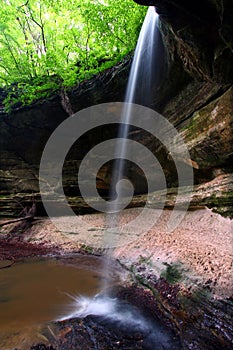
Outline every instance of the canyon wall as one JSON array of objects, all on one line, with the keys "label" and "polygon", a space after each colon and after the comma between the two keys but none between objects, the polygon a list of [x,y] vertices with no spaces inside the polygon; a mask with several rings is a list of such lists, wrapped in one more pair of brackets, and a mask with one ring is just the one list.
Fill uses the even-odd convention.
[{"label": "canyon wall", "polygon": [[[186,166],[193,166],[195,186],[191,206],[207,205],[224,215],[232,216],[233,182],[232,172],[233,168],[232,163],[233,146],[232,141],[233,132],[232,63],[233,59],[232,48],[232,26],[233,6],[231,1],[209,0],[200,1],[138,0],[141,5],[154,5],[160,16],[160,25],[161,38],[164,46],[163,55],[163,64],[166,69],[163,78],[156,87],[151,107],[168,119],[177,129],[184,139],[192,158]],[[66,95],[58,95],[44,101],[39,101],[28,107],[17,108],[7,115],[2,109],[0,117],[1,149],[1,207],[2,215],[15,215],[20,211],[21,207],[31,203],[33,197],[37,204],[38,214],[45,214],[40,199],[38,181],[38,172],[41,155],[47,140],[56,127],[72,113],[93,105],[106,102],[123,101],[131,60],[130,56],[117,65],[68,91]],[[110,128],[99,128],[83,136],[75,145],[75,150],[71,151],[64,165],[63,186],[71,204],[78,212],[85,212],[90,210],[81,197],[76,179],[78,168],[84,154],[94,146],[105,139],[115,137],[117,133],[117,125]],[[129,134],[131,138],[141,142],[148,148],[153,151],[163,168],[169,188],[166,205],[173,206],[177,183],[174,165],[165,148],[144,131],[132,129]],[[107,164],[100,169],[97,178],[97,188],[102,195],[106,195],[110,184],[112,164]],[[145,178],[141,171],[130,163],[128,168],[132,181],[136,187],[135,195],[143,195],[147,188]],[[143,196],[136,196],[132,205],[137,206],[145,202]],[[180,158],[181,163],[188,161]],[[154,200],[159,201],[158,194]]]}]

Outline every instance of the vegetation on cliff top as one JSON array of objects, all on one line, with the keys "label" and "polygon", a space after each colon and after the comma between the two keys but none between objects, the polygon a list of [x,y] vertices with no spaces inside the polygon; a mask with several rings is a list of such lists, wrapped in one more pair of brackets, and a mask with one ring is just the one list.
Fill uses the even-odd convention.
[{"label": "vegetation on cliff top", "polygon": [[28,0],[3,0],[0,9],[0,87],[5,98],[3,103],[7,111],[19,104],[29,104],[37,98],[46,97],[62,88],[70,87],[113,65],[134,48],[142,22],[144,18],[146,9],[136,4],[131,0]]}]

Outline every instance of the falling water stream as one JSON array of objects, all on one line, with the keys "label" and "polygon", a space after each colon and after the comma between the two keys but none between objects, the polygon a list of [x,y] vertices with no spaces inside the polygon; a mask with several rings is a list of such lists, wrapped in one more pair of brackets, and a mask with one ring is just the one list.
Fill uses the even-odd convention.
[{"label": "falling water stream", "polygon": [[[147,105],[151,104],[151,92],[153,89],[153,84],[156,84],[155,80],[155,69],[154,71],[155,62],[156,42],[159,34],[158,23],[158,17],[154,7],[149,7],[139,36],[132,64],[129,78],[126,90],[125,101],[121,117],[121,121],[119,129],[118,136],[122,140],[119,143],[119,149],[115,150],[119,158],[116,161],[114,165],[109,197],[112,199],[117,186],[117,196],[116,200],[111,200],[109,206],[109,212],[114,213],[118,212],[119,204],[124,196],[124,186],[120,186],[121,181],[124,177],[124,167],[125,163],[124,161],[127,149],[127,139],[129,132],[130,122],[132,111],[132,103]],[[110,227],[118,223],[113,221],[111,216],[109,217]],[[110,237],[111,240],[114,237]]]},{"label": "falling water stream", "polygon": [[130,151],[127,147],[127,143],[129,134],[132,111],[132,107],[135,104],[147,106],[151,106],[153,96],[162,71],[161,66],[161,59],[160,55],[161,47],[161,38],[158,23],[159,16],[156,12],[154,7],[149,7],[143,24],[140,32],[131,67],[125,97],[125,101],[121,115],[121,120],[118,133],[119,142],[116,143],[116,147],[109,196],[108,212],[110,213],[107,217],[107,229],[104,239],[104,247],[111,247],[117,246],[119,242],[119,223],[120,213],[132,199],[134,192],[133,186],[127,178],[127,169],[125,159],[130,158]]}]

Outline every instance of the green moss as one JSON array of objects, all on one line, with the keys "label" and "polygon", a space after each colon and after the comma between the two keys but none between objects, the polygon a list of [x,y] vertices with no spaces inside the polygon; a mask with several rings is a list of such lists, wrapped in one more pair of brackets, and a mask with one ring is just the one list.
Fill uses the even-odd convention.
[{"label": "green moss", "polygon": [[146,256],[148,257],[140,255],[140,257],[138,263],[141,264],[145,264],[150,266],[152,265],[151,256]]},{"label": "green moss", "polygon": [[207,197],[203,200],[203,204],[214,211],[215,212],[222,215],[222,216],[227,217],[233,218],[233,191],[231,190],[226,192],[221,192],[218,194],[212,194],[211,196]]},{"label": "green moss", "polygon": [[232,206],[233,200],[233,191],[229,191],[227,192],[223,192],[219,195],[214,194],[207,198],[206,199],[206,205],[210,208],[215,212],[220,214],[225,217],[228,217],[233,218],[233,204]]},{"label": "green moss", "polygon": [[212,207],[213,212],[217,213],[223,216],[224,217],[228,217],[232,219],[233,219],[233,206],[229,207],[225,207],[226,206],[222,207]]},{"label": "green moss", "polygon": [[203,121],[203,119],[201,124],[199,119],[200,117],[200,112],[196,112],[189,120],[187,125],[183,126],[181,129],[181,131],[187,131],[187,135],[188,137],[192,137],[193,135],[197,135],[197,133],[200,133],[204,128]]},{"label": "green moss", "polygon": [[86,245],[84,243],[81,247],[81,250],[86,253],[89,254],[93,254],[94,250],[94,248]]},{"label": "green moss", "polygon": [[229,191],[225,192],[221,192],[221,194],[219,195],[213,194],[209,197],[208,198],[208,202],[210,202],[216,205],[221,204],[232,204],[233,200],[233,191]]},{"label": "green moss", "polygon": [[179,282],[182,278],[182,272],[181,267],[177,264],[169,265],[171,264],[165,263],[166,267],[166,270],[161,273],[161,277],[162,277],[168,281],[169,283],[173,284]]},{"label": "green moss", "polygon": [[188,120],[186,125],[182,127],[181,131],[186,131],[187,129],[187,136],[190,138],[194,138],[192,137],[200,134],[210,127],[210,125],[214,123],[213,122],[211,116],[211,112],[213,111],[217,104],[217,102],[213,103],[215,104],[211,103],[205,107],[195,112],[194,113],[189,120]]}]

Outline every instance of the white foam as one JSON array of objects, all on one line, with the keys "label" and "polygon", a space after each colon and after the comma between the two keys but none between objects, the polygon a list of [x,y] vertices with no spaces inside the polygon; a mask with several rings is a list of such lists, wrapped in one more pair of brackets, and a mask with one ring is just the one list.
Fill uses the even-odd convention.
[{"label": "white foam", "polygon": [[101,295],[97,295],[93,298],[82,296],[76,296],[78,297],[69,296],[73,299],[73,303],[70,306],[72,310],[71,312],[59,318],[60,321],[73,318],[84,318],[90,315],[100,316],[120,323],[134,327],[136,326],[142,330],[148,329],[149,325],[147,321],[139,312],[136,308],[124,302],[120,301],[116,298],[111,298],[107,296]]},{"label": "white foam", "polygon": [[105,295],[97,295],[92,298],[84,296],[70,296],[73,300],[70,306],[72,311],[59,318],[58,321],[62,321],[74,318],[84,318],[91,315],[101,317],[107,321],[111,322],[111,321],[129,330],[136,330],[144,333],[148,345],[148,349],[154,349],[154,346],[168,346],[171,340],[166,331],[157,323],[151,321],[143,316],[137,308],[127,303],[116,298],[111,298]]}]

